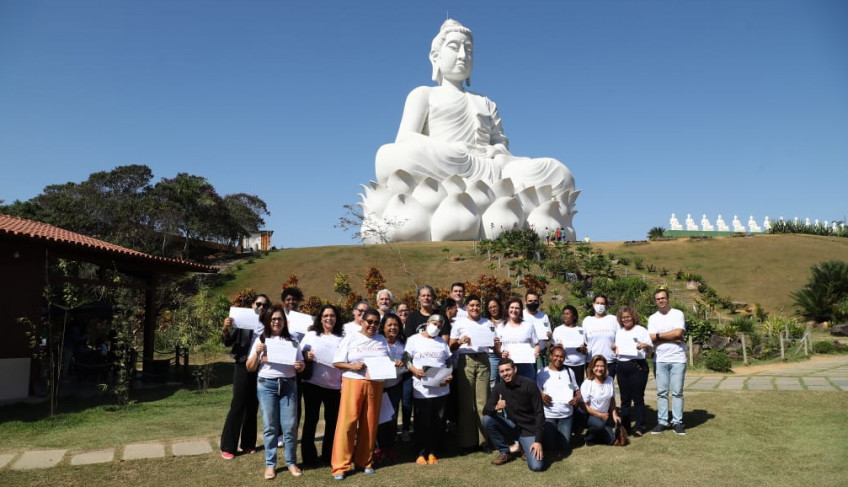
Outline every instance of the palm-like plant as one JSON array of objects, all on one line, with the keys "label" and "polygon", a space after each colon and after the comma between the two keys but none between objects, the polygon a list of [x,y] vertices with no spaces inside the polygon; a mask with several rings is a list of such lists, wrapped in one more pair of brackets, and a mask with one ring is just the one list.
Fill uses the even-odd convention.
[{"label": "palm-like plant", "polygon": [[650,240],[655,240],[663,237],[666,230],[665,228],[661,227],[654,227],[649,230],[647,237]]},{"label": "palm-like plant", "polygon": [[812,275],[806,286],[790,295],[801,309],[801,313],[805,318],[821,322],[844,318],[844,303],[848,296],[848,262],[840,261],[827,261],[811,267]]}]

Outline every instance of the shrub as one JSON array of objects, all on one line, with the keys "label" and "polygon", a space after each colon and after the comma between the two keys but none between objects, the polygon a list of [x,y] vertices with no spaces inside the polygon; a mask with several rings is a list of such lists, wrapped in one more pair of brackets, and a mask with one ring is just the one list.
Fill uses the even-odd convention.
[{"label": "shrub", "polygon": [[813,343],[812,348],[813,352],[819,354],[832,354],[836,352],[836,347],[833,342],[829,341],[820,341]]},{"label": "shrub", "polygon": [[715,331],[715,324],[709,320],[701,319],[693,319],[687,315],[686,323],[687,333],[692,339],[694,343],[701,345],[707,343],[710,337]]},{"label": "shrub", "polygon": [[848,345],[843,344],[836,340],[831,341],[822,341],[816,342],[812,345],[812,349],[814,353],[821,354],[828,354],[843,353],[848,351]]},{"label": "shrub", "polygon": [[842,302],[848,298],[848,262],[840,261],[827,261],[814,266],[810,269],[812,274],[806,286],[791,294],[796,304],[802,309],[801,313],[805,318],[821,322],[839,320],[845,307]]},{"label": "shrub", "polygon": [[634,264],[636,269],[639,270],[643,270],[644,268],[644,259],[640,257],[635,257],[634,260]]},{"label": "shrub", "polygon": [[740,316],[733,319],[730,324],[734,327],[740,332],[747,333],[752,333],[754,330],[754,321],[751,317],[747,316]]},{"label": "shrub", "polygon": [[732,371],[732,361],[725,351],[708,350],[710,351],[705,352],[705,364],[708,369],[719,372],[728,372]]}]

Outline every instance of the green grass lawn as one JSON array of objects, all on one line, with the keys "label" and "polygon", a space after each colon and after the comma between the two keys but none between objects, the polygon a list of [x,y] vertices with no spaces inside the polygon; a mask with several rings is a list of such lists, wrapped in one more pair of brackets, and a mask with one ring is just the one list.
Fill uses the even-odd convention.
[{"label": "green grass lawn", "polygon": [[[685,414],[688,436],[682,437],[669,433],[636,439],[626,448],[597,446],[576,448],[570,457],[556,459],[545,473],[532,474],[520,459],[501,467],[490,466],[491,455],[444,456],[438,466],[420,467],[411,462],[411,452],[403,449],[404,463],[380,469],[375,477],[357,473],[342,484],[386,486],[409,485],[469,486],[484,485],[570,485],[577,486],[622,485],[634,486],[763,485],[845,486],[844,468],[848,455],[845,448],[848,424],[844,412],[846,393],[832,392],[687,392]],[[115,411],[101,406],[63,415],[56,421],[27,419],[25,410],[1,408],[0,438],[4,439],[0,452],[25,448],[61,447],[75,451],[117,446],[138,441],[194,437],[217,438],[229,402],[229,387],[223,386],[202,397],[189,391],[162,392],[126,410]],[[0,485],[56,486],[61,485],[270,485],[262,477],[264,463],[262,454],[241,456],[226,462],[215,453],[196,457],[169,457],[157,460],[117,461],[107,464],[75,467],[65,464],[51,469],[23,472],[0,469]],[[327,468],[306,471],[298,480],[283,472],[276,481],[289,485],[330,485],[334,483]],[[655,398],[647,397],[649,406],[655,406]]]}]

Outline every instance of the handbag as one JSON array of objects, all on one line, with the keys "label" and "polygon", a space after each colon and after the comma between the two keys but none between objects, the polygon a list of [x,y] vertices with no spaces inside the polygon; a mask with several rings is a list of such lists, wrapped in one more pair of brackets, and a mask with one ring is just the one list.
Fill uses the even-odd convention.
[{"label": "handbag", "polygon": [[627,446],[630,442],[626,429],[620,422],[616,422],[614,433],[614,441],[613,446]]}]

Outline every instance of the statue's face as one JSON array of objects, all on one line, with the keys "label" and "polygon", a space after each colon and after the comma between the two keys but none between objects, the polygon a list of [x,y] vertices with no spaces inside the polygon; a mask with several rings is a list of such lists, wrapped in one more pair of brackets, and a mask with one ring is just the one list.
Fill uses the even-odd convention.
[{"label": "statue's face", "polygon": [[473,45],[471,39],[465,34],[458,32],[448,33],[439,53],[437,61],[439,69],[443,77],[448,80],[460,82],[470,77],[473,64]]}]

